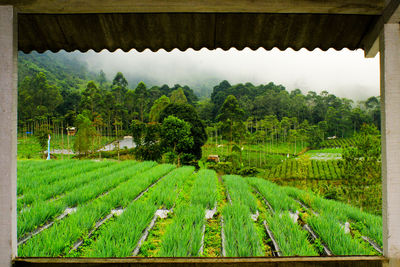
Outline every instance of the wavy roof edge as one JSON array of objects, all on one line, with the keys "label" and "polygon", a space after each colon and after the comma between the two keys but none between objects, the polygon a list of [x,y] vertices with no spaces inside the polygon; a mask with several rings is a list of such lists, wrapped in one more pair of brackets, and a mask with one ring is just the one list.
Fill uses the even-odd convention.
[{"label": "wavy roof edge", "polygon": [[365,36],[375,24],[379,17],[374,15],[312,14],[255,13],[116,13],[99,14],[18,14],[18,30],[19,34],[18,43],[19,50],[26,52],[34,51],[43,52],[48,50],[55,52],[60,50],[85,52],[92,49],[96,52],[104,50],[113,51],[120,49],[124,51],[136,50],[140,52],[148,49],[154,52],[162,49],[169,51],[176,49],[183,51],[191,48],[197,51],[203,48],[228,50],[234,48],[241,50],[247,48],[254,50],[260,48],[268,50],[275,48],[282,50],[290,48],[297,51],[303,48],[312,51],[318,48],[325,51],[331,48],[338,50],[346,48],[350,50],[363,49]]}]

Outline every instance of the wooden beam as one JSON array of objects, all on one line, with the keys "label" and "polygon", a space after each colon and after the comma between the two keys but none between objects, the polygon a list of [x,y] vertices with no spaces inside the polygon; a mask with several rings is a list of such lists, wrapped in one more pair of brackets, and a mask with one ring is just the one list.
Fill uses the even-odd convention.
[{"label": "wooden beam", "polygon": [[377,256],[349,256],[345,257],[340,257],[264,257],[224,258],[186,258],[182,257],[172,258],[144,258],[140,257],[122,258],[33,258],[17,258],[14,262],[14,267],[27,266],[55,266],[59,267],[76,265],[77,266],[141,266],[145,265],[156,266],[205,266],[209,267],[216,266],[232,266],[251,267],[255,266],[272,267],[293,267],[297,266],[308,267],[317,267],[321,266],[332,267],[348,266],[367,267],[380,267],[385,265],[389,261],[383,257]]},{"label": "wooden beam", "polygon": [[6,267],[11,266],[12,260],[16,255],[17,242],[16,238],[17,234],[16,207],[16,189],[17,127],[17,50],[16,13],[12,6],[0,6],[0,123],[1,127],[0,132],[0,141],[1,145],[0,154],[0,253],[0,267]]},{"label": "wooden beam", "polygon": [[379,49],[379,36],[383,28],[383,25],[387,23],[400,23],[400,0],[391,0],[387,5],[382,15],[372,26],[368,33],[365,36],[362,41],[362,45],[364,48],[365,53],[365,57],[370,58],[375,57]]},{"label": "wooden beam", "polygon": [[138,12],[142,13],[153,12],[241,12],[274,13],[308,13],[331,14],[349,14],[372,15],[381,15],[384,7],[384,0],[117,0],[34,0],[0,0],[0,5],[15,5],[19,13],[52,13],[56,14],[75,13],[127,13]]}]

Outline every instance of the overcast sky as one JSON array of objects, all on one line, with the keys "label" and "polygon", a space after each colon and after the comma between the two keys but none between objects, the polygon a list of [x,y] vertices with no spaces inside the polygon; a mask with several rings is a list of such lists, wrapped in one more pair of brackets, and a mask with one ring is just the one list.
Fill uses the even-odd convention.
[{"label": "overcast sky", "polygon": [[311,52],[305,49],[294,51],[290,49],[283,51],[276,49],[269,51],[261,48],[255,51],[248,49],[240,51],[233,49],[226,51],[219,49],[210,51],[206,49],[195,51],[191,49],[183,52],[178,50],[168,52],[161,50],[154,52],[147,50],[140,52],[133,50],[127,53],[120,50],[111,53],[105,50],[99,53],[91,51],[85,54],[90,69],[97,71],[103,69],[110,81],[117,71],[121,71],[129,80],[145,80],[152,85],[158,85],[167,84],[171,86],[177,83],[194,87],[203,85],[211,81],[216,83],[225,79],[232,84],[250,82],[256,85],[272,82],[284,85],[289,91],[299,87],[305,94],[310,90],[318,92],[326,90],[339,96],[359,100],[365,99],[370,96],[379,96],[379,55],[372,59],[366,59],[362,50],[350,51],[346,49],[339,51],[331,49],[325,52],[318,49]]}]

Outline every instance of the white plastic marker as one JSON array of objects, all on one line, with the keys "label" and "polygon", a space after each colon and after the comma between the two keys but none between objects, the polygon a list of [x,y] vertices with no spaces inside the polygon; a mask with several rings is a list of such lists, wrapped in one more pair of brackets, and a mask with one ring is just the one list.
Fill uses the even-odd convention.
[{"label": "white plastic marker", "polygon": [[47,160],[50,160],[50,141],[51,137],[49,133],[48,138],[48,153]]}]

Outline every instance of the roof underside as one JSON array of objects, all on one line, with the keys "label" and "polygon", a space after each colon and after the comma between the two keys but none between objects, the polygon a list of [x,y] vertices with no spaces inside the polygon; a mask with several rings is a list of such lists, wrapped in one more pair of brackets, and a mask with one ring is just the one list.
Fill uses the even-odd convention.
[{"label": "roof underside", "polygon": [[133,49],[140,51],[148,48],[153,51],[164,49],[169,51],[175,48],[182,50],[190,48],[197,50],[205,47],[209,49],[221,48],[225,50],[234,47],[240,50],[246,47],[253,49],[262,47],[268,50],[276,47],[282,50],[289,48],[296,50],[303,48],[310,50],[318,48],[325,50],[332,48],[339,50],[346,48],[353,50],[363,48],[363,39],[380,17],[376,15],[324,14],[245,13],[99,13],[95,14],[18,14],[19,49],[25,52],[35,50],[39,52],[50,50],[54,52],[63,49],[67,51],[79,50],[83,52],[91,49],[98,51],[105,49],[112,51],[119,49],[126,51]]}]

